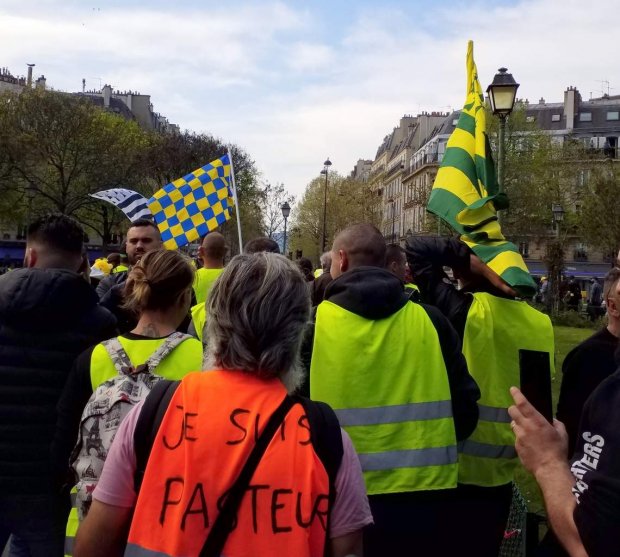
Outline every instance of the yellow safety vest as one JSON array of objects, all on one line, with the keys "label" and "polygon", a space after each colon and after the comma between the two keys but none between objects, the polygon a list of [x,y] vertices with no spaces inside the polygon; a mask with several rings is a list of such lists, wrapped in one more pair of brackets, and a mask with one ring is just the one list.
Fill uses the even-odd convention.
[{"label": "yellow safety vest", "polygon": [[437,331],[424,308],[414,302],[408,302],[392,316],[378,320],[368,320],[329,301],[324,301],[318,306],[310,375],[311,398],[329,403],[335,410],[341,424],[350,435],[361,462],[368,495],[454,488],[457,484],[457,450],[449,382]]},{"label": "yellow safety vest", "polygon": [[192,307],[191,310],[191,317],[197,336],[200,341],[203,341],[203,332],[206,321],[206,303],[203,302]]},{"label": "yellow safety vest", "polygon": [[468,314],[464,332],[463,353],[467,361],[469,370],[481,390],[478,425],[470,438],[459,444],[459,483],[490,487],[504,485],[513,480],[517,457],[514,446],[515,438],[510,426],[511,419],[506,409],[513,403],[509,390],[511,386],[518,386],[520,382],[519,349],[549,352],[550,367],[553,371],[554,343],[553,329],[549,317],[529,306],[526,302],[502,298],[486,293],[475,293]]},{"label": "yellow safety vest", "polygon": [[[202,369],[202,357],[203,351],[202,344],[194,339],[187,339],[176,347],[157,367],[156,374],[171,380],[179,380],[192,371],[198,371]],[[99,344],[94,348],[91,358],[91,385],[94,392],[100,384],[116,376],[117,372],[109,355],[103,345]],[[132,340],[119,335],[118,339],[132,363],[137,366],[147,361],[150,356],[164,343],[165,338]],[[75,505],[75,487],[71,491],[71,509],[66,527],[65,550],[65,555],[71,557],[73,544],[79,525],[78,511]]]},{"label": "yellow safety vest", "polygon": [[[172,353],[159,364],[156,374],[171,380],[181,380],[188,372],[202,369],[202,344],[194,339],[188,339],[176,347]],[[147,338],[135,340],[119,336],[118,339],[126,352],[131,362],[136,366],[146,362],[151,355],[164,343],[165,338]],[[103,345],[99,344],[94,348],[91,358],[91,384],[93,391],[102,383],[116,376],[117,372],[109,355]]]},{"label": "yellow safety vest", "polygon": [[201,303],[205,302],[212,287],[216,279],[220,276],[224,269],[212,269],[202,268],[197,270],[195,274],[194,285],[193,285],[196,301],[197,303]]},{"label": "yellow safety vest", "polygon": [[129,271],[129,268],[126,266],[122,264],[119,264],[117,267],[112,270],[112,274],[115,274],[127,271]]}]

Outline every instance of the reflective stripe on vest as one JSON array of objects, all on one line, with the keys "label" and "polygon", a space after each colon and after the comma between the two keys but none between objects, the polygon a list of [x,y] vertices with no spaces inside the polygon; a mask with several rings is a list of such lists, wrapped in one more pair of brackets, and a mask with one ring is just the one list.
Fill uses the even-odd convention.
[{"label": "reflective stripe on vest", "polygon": [[[202,344],[194,339],[187,339],[176,347],[160,364],[157,368],[157,374],[167,379],[176,380],[182,379],[188,372],[202,370],[202,357],[203,351]],[[144,363],[164,342],[166,338],[142,338],[138,340],[130,339],[120,335],[118,339],[132,363],[137,366]],[[117,372],[111,359],[105,348],[100,344],[94,348],[91,358],[91,386],[94,392],[101,383],[116,376]]]},{"label": "reflective stripe on vest", "polygon": [[155,551],[130,543],[128,543],[125,548],[124,557],[174,557],[169,554],[159,551]]},{"label": "reflective stripe on vest", "polygon": [[513,403],[509,391],[511,386],[520,384],[519,349],[548,352],[552,370],[554,347],[553,330],[548,316],[534,309],[525,302],[497,297],[487,293],[475,293],[468,314],[464,332],[463,349],[470,373],[478,383],[481,393],[478,425],[469,439],[459,445],[459,483],[490,487],[503,485],[513,480],[517,457],[507,408]]},{"label": "reflective stripe on vest", "polygon": [[206,321],[206,305],[204,302],[191,307],[191,316],[195,331],[197,336],[200,341],[203,341],[203,332]]},{"label": "reflective stripe on vest", "polygon": [[437,332],[425,309],[416,303],[408,302],[392,316],[376,321],[365,319],[329,301],[325,301],[318,305],[310,375],[311,398],[328,402],[335,410],[342,425],[349,433],[360,459],[368,493],[373,494],[419,491],[457,487],[457,450],[448,377]]},{"label": "reflective stripe on vest", "polygon": [[[235,480],[269,417],[285,397],[286,391],[280,380],[261,380],[246,373],[225,371],[209,371],[189,375],[181,382],[168,407],[153,445],[136,505],[129,535],[127,555],[179,557],[198,554],[217,516],[220,502]],[[310,440],[309,425],[302,405],[296,404],[289,412],[258,466],[237,515],[237,526],[228,538],[222,554],[231,557],[254,555],[293,555],[303,557],[323,556],[327,534],[327,514],[329,510],[329,478]]]},{"label": "reflective stripe on vest", "polygon": [[75,487],[73,487],[70,492],[71,504],[71,508],[67,522],[65,539],[64,550],[65,557],[71,557],[73,554],[73,548],[79,524],[79,518],[76,503],[76,495],[77,491]]},{"label": "reflective stripe on vest", "polygon": [[351,408],[335,410],[341,426],[350,426],[371,425],[403,422],[417,420],[431,420],[452,417],[452,403],[449,399],[445,401],[413,403],[391,406],[382,406],[370,408]]}]

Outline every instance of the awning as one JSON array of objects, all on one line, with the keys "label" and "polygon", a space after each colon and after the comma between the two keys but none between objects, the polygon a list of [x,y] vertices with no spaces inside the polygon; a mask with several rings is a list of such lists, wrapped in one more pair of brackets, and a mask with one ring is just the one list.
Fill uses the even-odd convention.
[{"label": "awning", "polygon": [[[574,276],[579,279],[587,279],[595,277],[602,279],[612,267],[610,263],[602,263],[580,262],[569,261],[564,264],[563,273],[567,276]],[[545,262],[540,260],[525,260],[527,266],[531,274],[538,277],[547,275],[548,271]]]}]

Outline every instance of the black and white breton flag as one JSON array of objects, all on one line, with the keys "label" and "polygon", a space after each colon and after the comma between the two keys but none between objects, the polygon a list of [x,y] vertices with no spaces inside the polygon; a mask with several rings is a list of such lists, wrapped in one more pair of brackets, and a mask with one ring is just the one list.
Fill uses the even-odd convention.
[{"label": "black and white breton flag", "polygon": [[134,221],[141,218],[152,218],[152,214],[147,204],[147,199],[137,192],[128,189],[116,188],[98,192],[90,195],[91,197],[105,201],[112,204],[123,211],[130,221]]}]

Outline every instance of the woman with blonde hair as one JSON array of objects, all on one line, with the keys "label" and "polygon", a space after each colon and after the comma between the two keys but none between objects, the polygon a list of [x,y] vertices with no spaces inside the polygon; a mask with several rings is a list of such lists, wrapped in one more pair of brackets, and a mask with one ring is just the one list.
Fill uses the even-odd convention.
[{"label": "woman with blonde hair", "polygon": [[[87,350],[77,358],[58,405],[57,429],[52,451],[52,458],[60,477],[66,477],[71,453],[79,434],[79,441],[71,457],[79,479],[82,471],[90,475],[93,468],[96,483],[109,447],[120,423],[131,407],[146,396],[155,381],[161,377],[168,379],[182,379],[187,373],[202,369],[202,346],[200,342],[176,331],[188,312],[191,301],[194,270],[189,259],[177,251],[157,250],[146,254],[130,271],[125,288],[125,307],[137,315],[138,323],[132,331],[101,343]],[[73,507],[67,530],[68,547],[66,553],[70,555],[71,542],[77,528],[77,511]],[[83,507],[87,511],[89,502]]]}]

